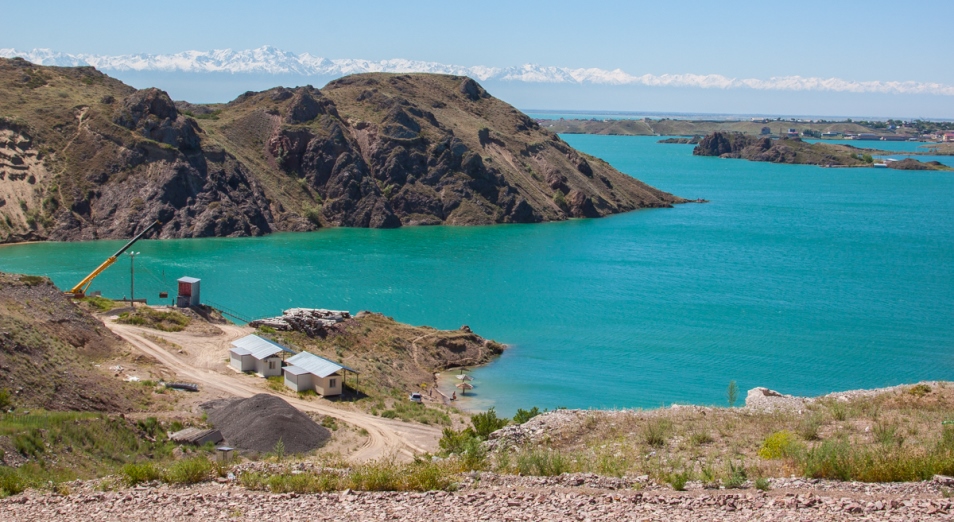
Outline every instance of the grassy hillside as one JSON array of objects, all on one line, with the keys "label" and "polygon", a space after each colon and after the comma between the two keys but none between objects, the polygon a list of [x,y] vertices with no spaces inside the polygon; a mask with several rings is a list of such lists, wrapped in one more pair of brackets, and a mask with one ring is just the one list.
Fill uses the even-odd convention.
[{"label": "grassy hillside", "polygon": [[47,278],[0,273],[0,389],[7,396],[5,410],[11,406],[17,409],[41,408],[51,410],[70,410],[126,412],[138,409],[150,401],[148,391],[141,386],[114,379],[104,369],[95,365],[121,354],[123,342],[110,332],[99,320],[67,298]]}]

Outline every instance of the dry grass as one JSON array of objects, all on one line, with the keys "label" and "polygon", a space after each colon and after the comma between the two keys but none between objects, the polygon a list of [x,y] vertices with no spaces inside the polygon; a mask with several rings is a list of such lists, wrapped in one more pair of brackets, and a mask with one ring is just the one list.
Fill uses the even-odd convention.
[{"label": "dry grass", "polygon": [[919,385],[874,396],[844,400],[819,400],[798,411],[757,412],[745,409],[679,408],[651,411],[585,412],[571,423],[549,431],[545,439],[512,452],[498,453],[489,466],[509,472],[548,474],[556,470],[550,462],[559,455],[559,471],[581,471],[620,476],[648,474],[659,480],[678,485],[685,478],[713,484],[734,485],[760,477],[797,475],[844,480],[881,481],[922,480],[936,473],[954,473],[954,426],[941,425],[943,421],[954,419],[954,383],[933,386]]}]

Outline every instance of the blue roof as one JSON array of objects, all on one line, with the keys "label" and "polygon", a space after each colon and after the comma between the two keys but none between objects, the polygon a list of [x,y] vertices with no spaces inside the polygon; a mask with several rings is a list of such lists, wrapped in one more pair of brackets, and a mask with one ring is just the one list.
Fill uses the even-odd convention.
[{"label": "blue roof", "polygon": [[247,353],[260,360],[283,351],[294,354],[294,351],[267,339],[252,334],[236,340],[231,343],[233,347],[233,352],[239,355],[243,355],[242,349],[247,350]]},{"label": "blue roof", "polygon": [[[313,374],[323,378],[335,373],[343,369],[356,373],[360,373],[353,369],[307,352],[301,352],[285,361],[289,364],[305,370],[305,372]],[[299,374],[296,370],[290,373]]]}]

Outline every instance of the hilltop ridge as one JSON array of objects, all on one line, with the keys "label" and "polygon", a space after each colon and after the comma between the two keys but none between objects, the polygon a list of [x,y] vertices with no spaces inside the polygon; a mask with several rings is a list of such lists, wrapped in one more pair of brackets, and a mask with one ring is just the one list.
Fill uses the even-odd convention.
[{"label": "hilltop ridge", "polygon": [[18,58],[0,60],[0,206],[0,242],[49,239],[66,240],[128,237],[156,219],[164,223],[158,237],[256,236],[276,231],[301,231],[330,226],[391,228],[407,225],[525,223],[600,216],[647,207],[666,207],[685,200],[651,187],[572,147],[508,104],[494,98],[470,77],[424,74],[362,74],[334,80],[321,90],[308,86],[246,93],[229,103],[210,106],[173,101],[159,88],[136,90],[89,67],[42,67]]}]

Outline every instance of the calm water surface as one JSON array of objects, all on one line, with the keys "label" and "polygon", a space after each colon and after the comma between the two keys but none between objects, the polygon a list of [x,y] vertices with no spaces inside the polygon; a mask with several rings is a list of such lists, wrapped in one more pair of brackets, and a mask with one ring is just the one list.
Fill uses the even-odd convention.
[{"label": "calm water surface", "polygon": [[[689,198],[704,197],[712,202],[636,212],[609,218],[534,225],[411,228],[395,230],[336,229],[304,234],[276,234],[265,238],[152,241],[137,243],[136,295],[153,298],[183,274],[201,278],[203,299],[255,316],[271,315],[293,306],[378,310],[406,322],[455,329],[466,323],[479,333],[512,346],[499,361],[474,372],[477,387],[472,407],[495,406],[508,415],[518,407],[650,407],[677,402],[723,404],[727,382],[735,379],[743,390],[762,385],[787,393],[809,394],[930,379],[954,379],[954,177],[951,173],[858,169],[830,169],[692,157],[692,146],[656,144],[657,137],[568,136],[566,141],[655,186]],[[48,243],[0,248],[0,270],[46,274],[62,287],[71,286],[123,243],[107,241],[84,243]],[[129,261],[124,258],[96,280],[95,287],[116,298],[129,293]]]}]

